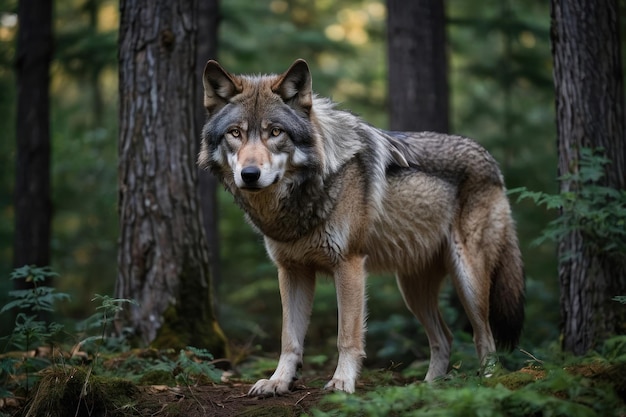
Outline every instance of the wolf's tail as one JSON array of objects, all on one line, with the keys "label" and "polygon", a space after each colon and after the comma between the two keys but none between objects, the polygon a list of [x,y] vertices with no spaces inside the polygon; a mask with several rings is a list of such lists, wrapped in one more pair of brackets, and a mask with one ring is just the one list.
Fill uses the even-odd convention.
[{"label": "wolf's tail", "polygon": [[523,328],[524,316],[524,298],[525,283],[523,265],[520,251],[512,220],[505,231],[503,246],[500,252],[498,260],[491,276],[490,303],[489,319],[491,328],[497,347],[503,350],[511,350],[517,346]]}]

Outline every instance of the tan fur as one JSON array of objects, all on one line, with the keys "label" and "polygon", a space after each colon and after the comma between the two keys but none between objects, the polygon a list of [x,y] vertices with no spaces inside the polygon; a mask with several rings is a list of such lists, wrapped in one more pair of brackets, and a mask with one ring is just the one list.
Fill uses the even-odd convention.
[{"label": "tan fur", "polygon": [[285,74],[260,77],[236,76],[226,73],[217,63],[209,62],[204,74],[205,102],[209,114],[198,164],[214,171],[244,210],[251,224],[263,234],[268,254],[277,266],[283,313],[282,347],[278,366],[271,378],[258,381],[249,392],[257,396],[283,394],[291,388],[303,356],[303,344],[313,301],[316,271],[332,275],[337,291],[339,320],[337,369],[325,388],[353,392],[364,352],[366,269],[394,273],[407,307],[424,326],[430,343],[431,361],[425,380],[430,381],[447,373],[452,337],[438,309],[438,294],[445,275],[450,275],[474,330],[474,340],[479,358],[483,361],[496,350],[495,333],[504,345],[516,344],[523,317],[523,277],[521,259],[502,178],[494,159],[479,145],[466,138],[427,133],[394,133],[373,128],[349,113],[337,111],[329,101],[312,96],[310,76],[305,61],[296,61]]}]

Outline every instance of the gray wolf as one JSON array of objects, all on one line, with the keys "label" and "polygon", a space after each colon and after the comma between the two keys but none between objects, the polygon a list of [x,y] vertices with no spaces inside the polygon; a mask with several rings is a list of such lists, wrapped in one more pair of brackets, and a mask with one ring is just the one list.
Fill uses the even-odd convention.
[{"label": "gray wolf", "polygon": [[394,273],[406,305],[424,327],[430,344],[430,364],[424,380],[431,381],[448,373],[452,336],[438,309],[438,295],[443,278],[449,274],[473,328],[476,351],[483,363],[500,347],[511,348],[517,344],[522,328],[524,312],[524,280],[520,251],[499,166],[485,149],[468,138],[428,132],[414,133],[390,132],[373,127],[351,113],[337,109],[331,101],[314,95],[309,67],[305,61],[297,59],[287,71],[278,75],[252,76],[230,74],[214,61],[208,61],[203,75],[204,103],[208,113],[198,160],[200,167],[210,169],[232,194],[252,226],[263,235],[268,255],[277,266],[283,318],[280,359],[272,377],[257,381],[248,394],[261,397],[286,393],[292,388],[303,357],[303,346],[312,306],[317,271],[333,277],[338,299],[338,364],[326,388],[353,393],[364,353],[366,270]]}]

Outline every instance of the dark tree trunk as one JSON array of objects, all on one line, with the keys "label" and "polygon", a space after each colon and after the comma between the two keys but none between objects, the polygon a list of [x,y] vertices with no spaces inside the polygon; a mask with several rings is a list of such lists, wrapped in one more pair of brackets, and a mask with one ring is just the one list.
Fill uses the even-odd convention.
[{"label": "dark tree trunk", "polygon": [[388,12],[388,53],[390,128],[395,130],[416,131],[428,130],[442,132],[447,132],[449,128],[448,111],[448,88],[444,5],[442,0],[387,0]]},{"label": "dark tree trunk", "polygon": [[50,264],[51,205],[50,168],[51,150],[49,128],[49,70],[53,49],[52,24],[52,14],[53,4],[51,0],[21,0],[18,6],[19,23],[16,66],[17,78],[17,143],[15,205],[15,228],[13,266],[18,267],[26,265],[46,266]]},{"label": "dark tree trunk", "polygon": [[[217,293],[221,279],[220,267],[217,200],[217,179],[207,170],[199,170],[199,182],[200,204],[205,232],[209,247],[210,268],[213,292]],[[206,62],[211,59],[217,59],[217,42],[219,18],[219,0],[203,0],[199,2],[198,19],[198,43],[195,75],[197,80],[201,79]],[[201,83],[199,81],[195,93],[195,103],[197,139],[198,152],[200,147],[201,132],[207,117],[206,110],[203,103],[204,95]]]},{"label": "dark tree trunk", "polygon": [[175,349],[189,345],[208,349],[216,356],[224,355],[224,339],[214,314],[211,296],[207,245],[203,229],[198,196],[196,158],[198,132],[196,132],[194,91],[199,88],[196,68],[197,0],[184,0],[173,2],[166,0],[121,0],[121,12],[119,62],[120,79],[119,208],[120,221],[119,272],[116,289],[117,297],[136,299],[140,306],[130,310],[127,319],[142,342]]},{"label": "dark tree trunk", "polygon": [[[593,0],[551,0],[552,28],[551,32],[554,66],[559,164],[559,175],[578,172],[581,147],[603,147],[612,162],[607,168],[605,185],[618,189],[626,189],[626,154],[622,68],[620,57],[620,36],[618,16],[618,2],[614,0],[597,1]],[[559,243],[559,276],[561,288],[561,310],[563,322],[563,348],[576,354],[583,354],[610,335],[624,333],[625,311],[623,306],[611,300],[613,296],[626,294],[626,265],[613,258],[590,250],[582,233],[572,233]],[[561,191],[575,191],[576,184],[570,181],[561,181]]]}]

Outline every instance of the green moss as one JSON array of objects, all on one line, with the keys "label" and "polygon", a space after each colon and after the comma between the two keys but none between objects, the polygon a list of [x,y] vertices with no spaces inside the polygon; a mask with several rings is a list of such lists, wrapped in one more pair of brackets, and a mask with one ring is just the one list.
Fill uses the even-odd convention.
[{"label": "green moss", "polygon": [[167,348],[177,350],[190,346],[207,349],[217,358],[228,357],[227,340],[216,319],[211,301],[210,291],[202,285],[198,277],[202,274],[186,264],[194,261],[187,261],[180,276],[179,293],[177,302],[170,304],[163,314],[163,324],[151,346],[158,348]]},{"label": "green moss", "polygon": [[107,378],[90,375],[85,369],[72,367],[55,366],[42,371],[42,376],[33,390],[26,407],[24,415],[31,417],[44,416],[48,417],[87,416],[99,415],[120,416],[132,415],[134,398],[138,393],[137,387],[128,380],[120,378]]},{"label": "green moss", "polygon": [[152,370],[148,371],[142,375],[137,384],[143,386],[148,385],[159,385],[176,386],[176,381],[171,372],[164,370]]},{"label": "green moss", "polygon": [[491,378],[486,378],[483,383],[487,386],[495,386],[500,384],[507,388],[511,390],[516,390],[528,385],[536,381],[537,377],[535,374],[522,371],[517,371]]},{"label": "green moss", "polygon": [[228,353],[226,348],[225,337],[217,322],[213,321],[207,326],[199,320],[181,320],[182,314],[171,304],[163,315],[163,325],[159,330],[156,338],[152,343],[153,347],[159,349],[171,349],[178,350],[183,349],[189,346],[204,348],[210,351],[216,358],[227,357]]}]

